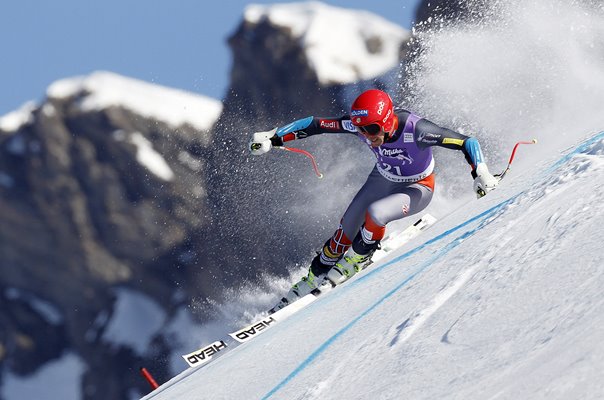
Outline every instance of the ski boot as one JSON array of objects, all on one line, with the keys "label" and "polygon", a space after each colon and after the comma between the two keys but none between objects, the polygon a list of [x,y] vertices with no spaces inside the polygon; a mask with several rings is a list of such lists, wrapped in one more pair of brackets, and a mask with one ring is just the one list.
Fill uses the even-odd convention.
[{"label": "ski boot", "polygon": [[325,265],[320,261],[320,253],[313,260],[309,269],[308,275],[301,278],[301,280],[293,285],[285,297],[282,298],[277,305],[276,305],[268,311],[271,314],[281,309],[303,297],[315,290],[324,279],[331,266]]},{"label": "ski boot", "polygon": [[338,285],[350,278],[360,271],[366,268],[371,262],[371,258],[373,254],[379,247],[379,240],[375,241],[371,244],[367,243],[362,239],[361,235],[357,235],[352,245],[344,255],[327,274],[326,279],[334,286]]}]

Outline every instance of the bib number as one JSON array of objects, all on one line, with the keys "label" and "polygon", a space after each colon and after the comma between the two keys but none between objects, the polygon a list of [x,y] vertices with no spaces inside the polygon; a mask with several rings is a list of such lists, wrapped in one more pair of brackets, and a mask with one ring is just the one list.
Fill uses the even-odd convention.
[{"label": "bib number", "polygon": [[381,161],[380,165],[385,172],[387,172],[391,174],[395,174],[399,176],[403,176],[401,171],[400,166],[396,165],[394,166],[385,162]]}]

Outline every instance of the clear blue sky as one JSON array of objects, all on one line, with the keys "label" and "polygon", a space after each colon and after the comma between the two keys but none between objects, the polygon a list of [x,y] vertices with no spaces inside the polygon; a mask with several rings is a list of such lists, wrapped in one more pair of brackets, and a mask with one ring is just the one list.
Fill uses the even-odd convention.
[{"label": "clear blue sky", "polygon": [[[124,75],[221,99],[227,88],[231,63],[231,54],[226,42],[240,22],[245,5],[253,3],[260,4],[283,3],[288,1],[204,0],[107,0],[93,1],[71,0],[3,0],[0,4],[0,116],[16,109],[28,100],[41,101],[50,83],[62,78],[87,74],[96,70],[107,70]],[[419,0],[362,1],[358,0],[329,0],[323,2],[337,6],[367,10],[380,15],[404,27],[409,28]]]}]

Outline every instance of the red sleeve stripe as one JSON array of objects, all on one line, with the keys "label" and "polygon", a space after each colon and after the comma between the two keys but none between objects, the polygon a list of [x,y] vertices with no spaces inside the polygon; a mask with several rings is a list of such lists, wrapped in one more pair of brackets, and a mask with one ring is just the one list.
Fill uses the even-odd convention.
[{"label": "red sleeve stripe", "polygon": [[295,140],[296,138],[295,134],[292,132],[287,134],[282,137],[283,142],[287,142]]}]

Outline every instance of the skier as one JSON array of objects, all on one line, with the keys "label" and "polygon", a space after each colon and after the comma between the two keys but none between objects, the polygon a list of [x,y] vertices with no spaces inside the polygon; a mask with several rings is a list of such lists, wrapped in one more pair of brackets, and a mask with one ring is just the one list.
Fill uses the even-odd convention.
[{"label": "skier", "polygon": [[323,284],[337,285],[351,277],[370,263],[372,255],[378,248],[388,223],[417,213],[426,208],[432,199],[435,182],[432,146],[438,146],[461,151],[472,168],[471,174],[474,179],[474,190],[480,198],[497,186],[499,180],[489,172],[478,141],[474,138],[443,128],[404,109],[395,109],[389,95],[381,90],[373,89],[364,92],[352,103],[350,115],[334,118],[308,117],[269,131],[254,133],[250,143],[250,152],[254,155],[264,154],[274,146],[283,146],[285,142],[325,133],[346,133],[356,135],[370,147],[377,159],[376,165],[366,181],[348,207],[334,235],[328,240],[311,263],[308,274],[293,286],[288,293],[271,311],[271,313],[304,296]]}]

